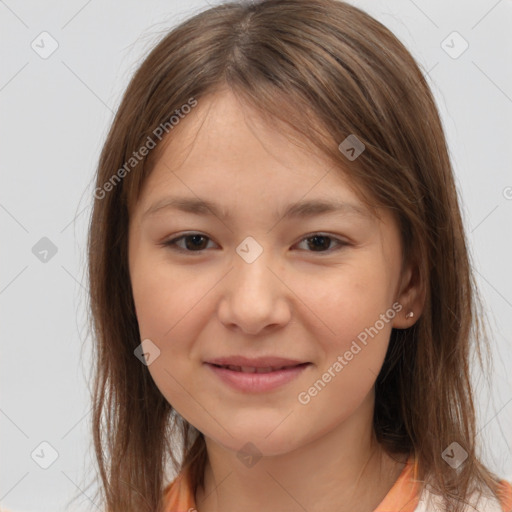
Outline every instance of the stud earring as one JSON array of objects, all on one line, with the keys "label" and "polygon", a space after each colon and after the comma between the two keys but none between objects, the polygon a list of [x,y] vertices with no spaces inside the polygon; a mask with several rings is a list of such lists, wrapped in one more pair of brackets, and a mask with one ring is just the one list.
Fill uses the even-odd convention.
[{"label": "stud earring", "polygon": [[413,317],[414,316],[414,312],[413,311],[409,311],[411,312],[407,313],[405,318],[408,319]]}]

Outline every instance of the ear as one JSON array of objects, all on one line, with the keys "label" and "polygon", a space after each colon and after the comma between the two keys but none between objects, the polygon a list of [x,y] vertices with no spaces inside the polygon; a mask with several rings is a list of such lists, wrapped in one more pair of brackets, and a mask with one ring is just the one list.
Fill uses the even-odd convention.
[{"label": "ear", "polygon": [[[402,308],[393,320],[392,327],[399,329],[403,329],[411,327],[416,322],[423,312],[426,293],[425,284],[421,278],[419,269],[416,263],[412,262],[406,266],[402,273],[401,279],[399,285],[395,301],[402,305]],[[413,315],[409,315],[412,311]]]}]

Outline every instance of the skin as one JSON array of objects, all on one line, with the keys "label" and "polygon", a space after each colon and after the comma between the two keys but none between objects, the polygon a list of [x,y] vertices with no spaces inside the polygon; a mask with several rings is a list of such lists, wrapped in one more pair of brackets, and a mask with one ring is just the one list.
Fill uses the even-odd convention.
[{"label": "skin", "polygon": [[[365,208],[350,184],[350,178],[312,150],[292,143],[278,124],[267,125],[256,112],[226,90],[201,99],[196,109],[173,129],[131,213],[129,231],[129,268],[141,340],[149,338],[161,353],[148,367],[153,379],[170,404],[205,436],[209,460],[205,472],[205,489],[199,489],[196,498],[198,512],[279,510],[284,511],[372,511],[382,501],[404,467],[404,460],[388,457],[375,440],[372,425],[375,380],[384,360],[392,327],[409,328],[421,314],[423,294],[411,265],[401,273],[401,241],[396,221],[388,211],[380,210],[381,219],[346,212],[322,214],[310,218],[282,219],[279,214],[289,204],[304,199],[338,199]],[[211,358],[232,355],[275,355],[312,363],[294,380],[268,393],[245,393],[226,386],[203,362]],[[373,325],[397,300],[403,307],[306,406],[298,401],[298,394],[308,390],[350,346],[360,332]],[[143,216],[152,205],[170,194],[216,201],[232,217],[203,216],[167,209]],[[254,262],[248,264],[235,250],[248,235],[254,238],[264,251]],[[161,243],[191,232],[208,237],[195,242],[189,238],[189,253],[181,253]],[[263,457],[250,467],[242,463],[236,454],[250,441]],[[309,238],[319,233],[330,238],[316,244]],[[410,309],[416,313],[412,319],[405,318]],[[185,238],[177,244],[186,250]],[[336,239],[349,245],[338,246]]]}]

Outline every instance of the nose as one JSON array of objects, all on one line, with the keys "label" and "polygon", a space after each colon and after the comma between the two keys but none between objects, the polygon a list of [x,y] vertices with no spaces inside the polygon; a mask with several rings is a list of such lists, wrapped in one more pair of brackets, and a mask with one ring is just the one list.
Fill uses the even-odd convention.
[{"label": "nose", "polygon": [[228,329],[239,329],[245,333],[255,335],[285,326],[290,320],[291,315],[289,295],[291,293],[283,281],[283,272],[278,270],[279,266],[270,257],[270,251],[263,251],[255,260],[251,262],[236,254],[233,260],[233,268],[222,282],[221,297],[218,306],[218,318]]}]

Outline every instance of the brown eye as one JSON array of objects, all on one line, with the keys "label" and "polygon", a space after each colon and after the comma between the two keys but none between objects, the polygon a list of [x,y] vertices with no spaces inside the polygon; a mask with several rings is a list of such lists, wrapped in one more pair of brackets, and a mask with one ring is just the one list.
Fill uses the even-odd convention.
[{"label": "brown eye", "polygon": [[[320,234],[314,234],[303,239],[301,243],[305,241],[307,242],[307,247],[309,252],[331,252],[349,244],[331,236]],[[332,243],[336,243],[337,247],[333,249],[331,246]]]},{"label": "brown eye", "polygon": [[316,236],[316,235],[307,239],[311,242],[308,245],[308,247],[315,251],[318,250],[328,250],[331,243],[331,238],[326,236]]},{"label": "brown eye", "polygon": [[189,250],[194,250],[198,249],[201,250],[205,248],[206,246],[204,241],[208,238],[202,235],[187,235],[183,237],[185,241],[185,245],[188,251]]},{"label": "brown eye", "polygon": [[[185,252],[201,252],[206,249],[207,243],[210,239],[206,236],[198,233],[191,234],[186,234],[163,243],[162,245],[178,251]],[[184,241],[184,246],[179,245],[178,242],[182,242],[180,241]]]}]

